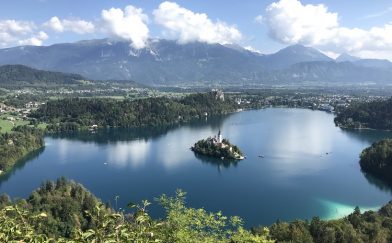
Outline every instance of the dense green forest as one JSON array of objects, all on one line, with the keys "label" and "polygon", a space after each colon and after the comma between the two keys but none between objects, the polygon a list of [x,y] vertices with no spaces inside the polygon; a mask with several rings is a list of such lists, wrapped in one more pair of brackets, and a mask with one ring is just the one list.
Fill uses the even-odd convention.
[{"label": "dense green forest", "polygon": [[303,221],[297,220],[290,223],[278,221],[269,227],[260,226],[248,231],[242,227],[243,221],[237,217],[226,217],[220,212],[214,213],[199,209],[187,207],[185,201],[186,193],[179,189],[173,197],[163,195],[156,199],[156,203],[160,204],[166,213],[161,219],[152,219],[148,212],[149,201],[144,201],[139,204],[129,203],[127,211],[117,211],[104,204],[80,184],[61,178],[55,182],[49,181],[44,183],[26,199],[18,199],[13,201],[6,195],[0,195],[0,242],[7,242],[113,242],[210,242],[226,242],[235,243],[250,242],[270,243],[274,242],[321,243],[359,243],[364,242],[387,243],[392,241],[392,201],[376,212],[368,211],[363,213],[357,208],[349,215],[341,219],[325,221],[316,217],[309,221]]},{"label": "dense green forest", "polygon": [[12,168],[15,163],[29,153],[40,148],[44,146],[44,140],[43,136],[44,132],[40,129],[32,127],[24,126],[18,126],[20,127],[15,127],[11,133],[0,134],[0,170],[4,172]]},{"label": "dense green forest", "polygon": [[381,179],[386,179],[390,184],[392,181],[392,139],[385,139],[372,144],[371,146],[363,150],[360,156],[360,164],[361,168],[364,172],[369,173],[378,177],[381,177]]},{"label": "dense green forest", "polygon": [[243,154],[241,150],[235,145],[230,144],[230,143],[227,139],[223,139],[221,143],[214,143],[213,139],[211,138],[207,138],[209,139],[203,139],[195,143],[191,150],[195,152],[195,153],[207,156],[218,158],[228,159],[232,159],[234,160],[243,158]]},{"label": "dense green forest", "polygon": [[101,127],[125,127],[127,128],[136,127],[166,125],[190,121],[191,119],[204,117],[206,115],[220,115],[235,111],[237,107],[235,102],[228,100],[224,101],[213,92],[202,94],[194,94],[178,99],[173,99],[164,97],[133,100],[97,99],[82,99],[78,98],[72,99],[51,100],[47,104],[42,106],[30,116],[39,120],[51,124],[47,127],[49,131],[74,131],[88,128],[94,125]]},{"label": "dense green forest", "polygon": [[0,196],[0,242],[7,242],[13,241],[20,242],[130,242],[204,242],[208,243],[231,242],[246,242],[273,243],[269,240],[268,229],[264,228],[257,234],[253,234],[242,227],[242,220],[237,217],[226,217],[219,212],[215,213],[208,212],[203,209],[188,208],[185,204],[185,193],[179,190],[174,197],[163,195],[156,199],[165,211],[165,216],[161,219],[152,219],[148,213],[149,202],[143,201],[140,205],[129,203],[129,213],[117,212],[103,204],[82,186],[74,182],[62,178],[54,182],[46,182],[27,199],[17,200],[12,203],[7,195]]},{"label": "dense green forest", "polygon": [[48,85],[71,84],[80,84],[80,80],[81,81],[86,79],[80,75],[76,74],[68,74],[59,72],[55,72],[45,71],[34,69],[26,66],[20,65],[5,65],[0,67],[0,86],[14,86],[37,85]]},{"label": "dense green forest", "polygon": [[339,108],[335,120],[336,125],[348,128],[364,128],[381,129],[388,130],[392,129],[392,98],[385,101],[374,101],[366,103],[354,103],[346,108]]}]

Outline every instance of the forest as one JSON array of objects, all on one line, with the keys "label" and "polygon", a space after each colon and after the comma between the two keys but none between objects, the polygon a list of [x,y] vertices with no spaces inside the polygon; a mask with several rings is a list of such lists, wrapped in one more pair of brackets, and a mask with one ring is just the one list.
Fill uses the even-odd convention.
[{"label": "forest", "polygon": [[29,153],[40,148],[44,146],[44,137],[43,139],[44,132],[40,129],[32,127],[26,126],[19,126],[15,127],[11,133],[0,134],[0,171],[5,172],[12,168],[16,162],[25,156]]},{"label": "forest", "polygon": [[385,139],[374,143],[369,147],[363,150],[360,156],[360,164],[361,168],[364,172],[369,173],[373,175],[389,182],[390,184],[392,181],[392,139]]},{"label": "forest", "polygon": [[236,103],[229,100],[225,101],[216,96],[216,92],[202,94],[193,94],[182,98],[172,99],[164,97],[133,100],[97,99],[87,99],[75,98],[54,100],[48,101],[46,105],[41,106],[38,110],[32,113],[31,117],[43,122],[49,123],[47,128],[49,132],[58,132],[84,130],[96,124],[99,128],[112,127],[122,127],[126,128],[170,125],[185,122],[202,117],[225,114],[236,111],[237,107]]},{"label": "forest", "polygon": [[354,103],[346,108],[342,108],[338,109],[337,115],[335,119],[335,124],[342,127],[349,128],[367,128],[387,130],[392,130],[392,98],[384,101],[375,101],[359,103]]}]

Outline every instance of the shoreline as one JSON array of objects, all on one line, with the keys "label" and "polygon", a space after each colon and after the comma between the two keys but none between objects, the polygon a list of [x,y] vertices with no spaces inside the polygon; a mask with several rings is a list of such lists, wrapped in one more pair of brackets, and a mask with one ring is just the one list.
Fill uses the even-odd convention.
[{"label": "shoreline", "polygon": [[13,162],[12,160],[12,165],[8,168],[4,168],[4,170],[0,170],[0,177],[7,174],[14,169],[17,165],[31,154],[40,150],[46,147],[44,143],[43,145],[39,147],[32,150],[28,151],[21,156],[16,159]]},{"label": "shoreline", "polygon": [[357,128],[353,127],[349,127],[341,125],[336,125],[335,123],[335,126],[343,129],[354,130],[363,130],[376,131],[391,132],[392,132],[392,129],[381,129],[373,128],[365,127]]}]

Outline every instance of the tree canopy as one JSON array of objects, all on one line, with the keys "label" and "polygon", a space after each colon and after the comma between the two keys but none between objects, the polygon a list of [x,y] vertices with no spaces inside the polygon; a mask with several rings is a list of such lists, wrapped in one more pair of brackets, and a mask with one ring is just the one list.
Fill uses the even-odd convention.
[{"label": "tree canopy", "polygon": [[392,130],[392,98],[384,101],[377,101],[358,103],[352,103],[349,107],[345,108],[340,108],[335,119],[335,123],[339,126],[350,128],[367,128],[388,130]]}]

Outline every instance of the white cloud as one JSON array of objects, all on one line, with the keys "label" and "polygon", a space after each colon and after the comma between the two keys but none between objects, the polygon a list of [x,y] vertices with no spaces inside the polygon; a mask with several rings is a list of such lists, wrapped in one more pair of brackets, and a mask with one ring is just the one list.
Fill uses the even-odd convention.
[{"label": "white cloud", "polygon": [[0,20],[0,47],[7,47],[18,44],[29,45],[42,45],[42,42],[48,38],[48,36],[45,32],[41,32],[35,33],[37,28],[33,22],[26,21],[8,20]]},{"label": "white cloud", "polygon": [[76,19],[65,19],[61,20],[56,16],[54,16],[48,21],[43,24],[43,26],[47,28],[56,32],[73,32],[79,34],[93,33],[95,31],[95,27],[93,23],[84,20]]},{"label": "white cloud", "polygon": [[108,10],[103,10],[101,14],[103,25],[104,31],[113,36],[119,38],[127,40],[132,41],[132,46],[137,49],[144,48],[147,43],[149,35],[149,29],[147,25],[148,20],[148,16],[144,14],[142,9],[129,5],[124,10],[116,8],[112,8]]},{"label": "white cloud", "polygon": [[62,32],[64,31],[64,27],[59,18],[55,16],[56,17],[53,17],[48,21],[43,24],[44,27],[51,29],[57,32]]},{"label": "white cloud", "polygon": [[242,34],[235,26],[229,25],[219,20],[215,22],[211,21],[205,13],[195,13],[187,9],[180,6],[176,3],[167,1],[160,4],[158,8],[153,11],[153,13],[156,23],[164,27],[172,37],[178,38],[178,42],[182,44],[195,41],[210,43],[220,43],[222,44],[236,42],[242,38]]},{"label": "white cloud", "polygon": [[332,51],[324,51],[320,50],[322,53],[329,57],[333,59],[335,59],[340,56],[340,54]]},{"label": "white cloud", "polygon": [[254,20],[256,23],[261,24],[263,23],[263,16],[261,15],[259,15],[255,17]]},{"label": "white cloud", "polygon": [[[371,28],[367,30],[358,28],[349,28],[340,26],[337,13],[328,11],[328,8],[324,4],[314,5],[310,4],[304,5],[298,0],[281,0],[271,4],[267,7],[264,19],[269,28],[271,37],[280,42],[287,44],[294,44],[296,43],[313,46],[325,51],[338,53],[347,52],[354,55],[364,56],[365,54],[377,57],[385,56],[384,52],[392,52],[392,23],[385,24],[384,26]],[[392,56],[388,56],[391,60]]]},{"label": "white cloud", "polygon": [[47,34],[43,31],[40,31],[38,34],[30,38],[22,40],[19,40],[18,43],[20,45],[28,45],[41,46],[43,42],[44,41],[49,38]]},{"label": "white cloud", "polygon": [[251,46],[244,46],[244,49],[249,50],[247,51],[253,52],[258,54],[262,54],[263,53],[259,50]]},{"label": "white cloud", "polygon": [[270,29],[270,35],[275,39],[288,44],[296,43],[317,44],[330,38],[332,34],[331,31],[335,29],[338,25],[338,15],[335,13],[329,13],[327,7],[321,4],[319,5],[302,5],[300,1],[296,0],[280,0],[279,2],[275,2],[268,6],[266,10],[265,20]]}]

